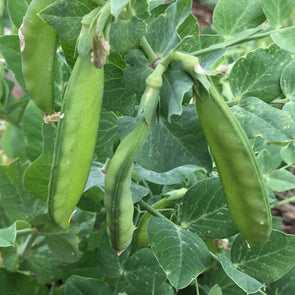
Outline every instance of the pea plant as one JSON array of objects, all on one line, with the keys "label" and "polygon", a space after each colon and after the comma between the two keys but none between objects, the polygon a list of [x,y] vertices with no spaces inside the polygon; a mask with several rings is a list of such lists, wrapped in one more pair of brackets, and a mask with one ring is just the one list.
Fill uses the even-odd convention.
[{"label": "pea plant", "polygon": [[283,230],[284,217],[272,216],[272,211],[295,200],[295,60],[295,0],[234,0],[202,1],[214,7],[211,25],[200,30],[198,20],[192,13],[192,0],[156,1],[134,0],[0,0],[0,52],[1,56],[0,87],[1,144],[0,187],[0,294],[45,295],[102,294],[141,295],[222,295],[258,294],[281,295],[294,294],[295,283],[295,237]]}]

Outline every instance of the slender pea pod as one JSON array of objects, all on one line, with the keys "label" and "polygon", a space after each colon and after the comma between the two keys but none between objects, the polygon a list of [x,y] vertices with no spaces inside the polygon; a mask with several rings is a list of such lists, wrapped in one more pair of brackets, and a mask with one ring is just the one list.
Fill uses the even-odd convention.
[{"label": "slender pea pod", "polygon": [[74,209],[80,198],[86,183],[89,172],[94,151],[102,104],[104,80],[104,72],[103,68],[97,69],[91,62],[90,54],[87,59],[78,58],[73,69],[67,88],[65,92],[62,110],[63,119],[59,120],[58,125],[57,138],[56,142],[49,186],[48,207],[50,215],[56,223],[65,229],[69,226],[70,220]]},{"label": "slender pea pod", "polygon": [[56,54],[57,42],[57,33],[37,15],[43,9],[56,1],[54,0],[32,0],[28,8],[20,31],[22,66],[23,74],[27,91],[38,107],[48,115],[54,114],[54,72],[53,74]]},{"label": "slender pea pod", "polygon": [[226,198],[230,214],[238,229],[250,245],[262,244],[266,241],[270,234],[272,221],[268,197],[263,177],[258,164],[257,159],[253,151],[246,134],[233,114],[211,82],[207,81],[204,77],[200,78],[204,82],[205,88],[200,82],[198,85],[198,92],[195,99],[197,112],[220,176],[221,181]]}]

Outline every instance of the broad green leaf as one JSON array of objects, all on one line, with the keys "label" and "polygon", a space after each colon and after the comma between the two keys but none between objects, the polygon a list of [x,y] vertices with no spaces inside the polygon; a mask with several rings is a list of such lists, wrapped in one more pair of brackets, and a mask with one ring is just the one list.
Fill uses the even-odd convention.
[{"label": "broad green leaf", "polygon": [[[129,285],[122,290],[123,293],[118,293],[124,295],[126,294],[131,295],[138,295],[139,293],[142,295],[152,295],[150,294],[157,295],[175,295],[174,289],[173,288],[170,284],[166,283],[163,283],[160,287],[155,290],[143,291],[145,290],[139,290],[130,286]],[[154,293],[151,293],[152,292]]]},{"label": "broad green leaf", "polygon": [[[271,151],[265,148],[260,152],[259,153],[257,157],[258,159],[259,165],[263,174],[269,174],[274,170],[278,168],[282,161],[282,158],[278,155],[280,160],[278,161],[276,156],[273,156],[275,155],[271,153]],[[278,153],[274,154],[277,155]]]},{"label": "broad green leaf", "polygon": [[0,231],[0,247],[8,247],[13,246],[16,238],[16,223],[13,224],[7,228],[1,228]]},{"label": "broad green leaf", "polygon": [[152,252],[149,248],[141,249],[129,258],[126,264],[124,273],[126,278],[127,283],[134,288],[138,290],[138,292],[147,292],[153,290],[157,290],[167,279],[165,274],[158,264],[158,263]]},{"label": "broad green leaf", "polygon": [[252,96],[257,97],[267,102],[269,102],[280,96],[281,93],[280,82],[281,73],[287,64],[292,61],[291,53],[285,51],[274,45],[266,49],[258,48],[248,53],[246,57],[242,57],[235,63],[233,68],[232,68],[229,81],[233,94],[237,99]]},{"label": "broad green leaf", "polygon": [[17,220],[22,220],[29,221],[34,217],[47,211],[47,206],[46,202],[32,198],[32,197],[25,189],[23,183],[23,176],[26,165],[22,166],[20,164],[18,161],[13,161],[10,165],[6,166],[0,166],[0,183],[1,199],[0,201],[3,208],[6,216],[13,222]]},{"label": "broad green leaf", "polygon": [[292,294],[293,291],[294,293],[295,285],[295,264],[283,277],[276,281],[270,284],[270,289],[275,292],[277,292],[275,294],[281,295],[288,294]]},{"label": "broad green leaf", "polygon": [[164,14],[159,15],[156,19],[148,24],[148,27],[146,37],[147,40],[152,47],[156,54],[160,56],[165,56],[173,49],[179,44],[180,40],[177,31],[179,27],[186,19],[189,15],[191,10],[192,2],[191,0],[178,0],[170,5],[166,10]]},{"label": "broad green leaf", "polygon": [[67,295],[85,295],[83,294],[92,295],[96,295],[100,294],[107,295],[112,295],[113,293],[112,291],[106,284],[99,280],[87,277],[83,277],[74,275],[67,279],[65,286],[65,289],[64,294]]},{"label": "broad green leaf", "polygon": [[178,167],[175,168],[166,172],[160,173],[145,169],[139,165],[135,165],[135,171],[139,178],[142,179],[146,180],[150,182],[165,185],[169,185],[179,183],[192,174],[196,171],[201,169],[202,168],[196,166],[190,165],[185,165]]},{"label": "broad green leaf", "polygon": [[46,201],[48,196],[48,186],[50,177],[53,155],[54,148],[56,137],[56,129],[53,125],[47,124],[43,124],[43,137],[44,141],[42,154],[28,167],[24,175],[24,184],[27,190],[36,198]]},{"label": "broad green leaf", "polygon": [[263,286],[263,284],[259,282],[255,279],[248,275],[240,271],[234,266],[230,260],[225,254],[220,254],[222,255],[218,255],[218,259],[222,266],[226,274],[244,291],[248,294],[252,294],[259,291]]},{"label": "broad green leaf", "polygon": [[130,50],[139,46],[142,38],[146,32],[146,24],[141,20],[134,16],[129,20],[122,20],[112,24],[110,31],[110,43],[111,49],[115,52],[126,53]]},{"label": "broad green leaf", "polygon": [[24,90],[25,88],[25,84],[24,79],[22,73],[21,59],[20,50],[20,43],[18,35],[3,35],[5,36],[0,36],[0,51],[3,56],[4,57],[7,64],[8,69],[10,69],[13,73],[14,74],[17,81]]},{"label": "broad green leaf", "polygon": [[123,71],[119,68],[113,65],[106,65],[104,68],[105,73],[104,96],[103,102],[103,106],[106,110],[115,112],[119,112],[125,115],[133,115],[135,102],[135,97],[127,95],[128,94],[125,88],[125,85],[123,79]]},{"label": "broad green leaf", "polygon": [[[183,165],[193,165],[203,167],[210,172],[212,163],[208,151],[207,144],[204,137],[203,132],[197,117],[196,111],[194,106],[190,105],[185,107],[182,116],[173,116],[170,124],[165,118],[160,118],[158,123],[155,124],[149,137],[136,156],[136,162],[146,169],[158,172],[165,172]],[[120,139],[124,138],[135,126],[136,123],[134,119],[126,117],[118,120]],[[165,144],[165,148],[163,148],[163,144]]]},{"label": "broad green leaf", "polygon": [[295,53],[295,40],[294,42],[295,36],[295,29],[294,27],[290,27],[290,28],[281,29],[281,30],[270,35],[275,44],[281,48],[292,53]]},{"label": "broad green leaf", "polygon": [[244,238],[239,235],[234,242],[231,249],[231,260],[235,267],[239,270],[246,273],[261,282],[266,283],[272,282],[282,277],[295,263],[295,236],[286,234],[280,231],[273,230],[269,238],[264,245],[256,246],[249,248]]},{"label": "broad green leaf", "polygon": [[162,268],[166,274],[171,285],[177,289],[181,289],[187,286],[211,264],[211,255],[203,240],[193,233],[189,231],[182,229],[167,219],[158,217],[153,217],[148,224],[148,236],[152,250]]},{"label": "broad green leaf", "polygon": [[116,278],[123,274],[125,262],[128,258],[128,250],[125,250],[119,257],[116,251],[111,247],[109,240],[109,238],[106,232],[104,232],[103,236],[102,236],[98,251],[98,262],[101,268],[105,274],[106,275],[112,278]]},{"label": "broad green leaf", "polygon": [[282,109],[287,112],[288,112],[288,113],[293,120],[295,120],[295,101],[293,100],[291,100],[291,101],[285,104]]},{"label": "broad green leaf", "polygon": [[231,108],[234,114],[237,118],[242,126],[245,130],[249,138],[254,138],[258,137],[262,138],[267,142],[288,142],[294,140],[295,121],[291,118],[289,113],[271,106],[257,98],[253,97],[249,97],[240,101],[238,105]]},{"label": "broad green leaf", "polygon": [[295,61],[292,61],[286,66],[282,72],[281,78],[280,81],[281,88],[283,92],[286,97],[291,99],[295,99],[295,78],[294,80],[295,72]]},{"label": "broad green leaf", "polygon": [[40,155],[42,151],[43,138],[42,134],[43,118],[44,116],[42,111],[37,107],[32,100],[27,106],[24,115],[22,128],[25,140],[25,145],[26,153],[30,161],[36,160]]},{"label": "broad green leaf", "polygon": [[0,248],[1,256],[2,256],[3,264],[6,270],[10,272],[15,272],[18,270],[20,262],[20,256],[18,252],[18,247],[14,246],[9,246],[11,247]]},{"label": "broad green leaf", "polygon": [[8,0],[7,3],[7,7],[9,16],[13,24],[18,28],[20,27],[23,21],[23,18],[27,9],[28,5],[26,1],[24,0]]},{"label": "broad green leaf", "polygon": [[295,175],[288,171],[284,169],[280,169],[272,172],[267,178],[267,182],[269,186],[273,191],[282,192],[295,188]]},{"label": "broad green leaf", "polygon": [[111,14],[116,18],[122,13],[125,7],[130,1],[131,0],[111,0]]},{"label": "broad green leaf", "polygon": [[134,12],[137,17],[144,20],[148,18],[149,18],[150,14],[149,13],[149,0],[131,0],[131,5]]},{"label": "broad green leaf", "polygon": [[286,146],[281,149],[280,154],[283,160],[286,164],[291,165],[295,163],[295,145],[292,141],[292,143],[290,143]]},{"label": "broad green leaf", "polygon": [[291,15],[294,10],[295,2],[294,0],[260,0],[261,2],[262,7],[265,14],[269,23],[277,28],[284,24],[284,23]]},{"label": "broad green leaf", "polygon": [[231,38],[237,33],[245,30],[251,28],[255,27],[261,24],[265,19],[259,0],[242,0],[238,1],[234,0],[219,0],[214,10],[213,17],[213,24],[219,34],[223,35],[227,39]]},{"label": "broad green leaf", "polygon": [[221,239],[229,237],[237,233],[238,231],[229,214],[221,184],[219,178],[215,177],[216,178],[211,178],[198,182],[188,190],[183,199],[180,208],[180,220],[182,228],[186,228],[196,233],[201,237],[205,239]]},{"label": "broad green leaf", "polygon": [[2,268],[0,268],[0,278],[1,292],[5,295],[30,295],[34,294],[43,295],[48,295],[48,290],[47,286],[43,285],[39,285],[35,279],[31,276],[24,273],[11,273],[6,270]]},{"label": "broad green leaf", "polygon": [[224,294],[222,292],[222,290],[219,285],[218,286],[217,284],[213,286],[208,294],[209,295],[220,295]]},{"label": "broad green leaf", "polygon": [[117,127],[116,123],[117,119],[116,115],[114,114],[115,113],[102,111],[100,120],[95,149],[95,153],[100,162],[104,162],[113,155],[113,147],[114,143],[118,136]]}]

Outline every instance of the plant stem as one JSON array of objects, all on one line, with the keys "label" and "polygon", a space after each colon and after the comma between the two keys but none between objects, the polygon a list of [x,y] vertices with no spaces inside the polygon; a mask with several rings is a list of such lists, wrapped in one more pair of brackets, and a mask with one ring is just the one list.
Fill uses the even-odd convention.
[{"label": "plant stem", "polygon": [[141,200],[138,202],[140,206],[150,213],[151,215],[164,218],[168,219],[158,211],[151,206],[149,204],[142,200]]},{"label": "plant stem", "polygon": [[198,282],[196,277],[195,281],[196,293],[196,295],[197,295],[201,294],[199,292],[199,287]]},{"label": "plant stem", "polygon": [[31,234],[37,231],[36,230],[35,228],[29,228],[27,229],[17,230],[16,232],[18,237],[19,236],[23,236],[29,234]]},{"label": "plant stem", "polygon": [[148,58],[151,63],[152,63],[158,58],[157,55],[156,55],[148,42],[145,37],[143,37],[140,42],[140,45]]},{"label": "plant stem", "polygon": [[29,253],[34,242],[38,236],[38,232],[36,231],[35,231],[29,235],[26,240],[24,244],[21,249],[20,254],[21,259],[24,259],[28,254]]},{"label": "plant stem", "polygon": [[272,209],[277,208],[283,205],[288,204],[292,202],[295,202],[295,195],[293,196],[288,198],[284,200],[283,200],[271,205],[270,208]]}]

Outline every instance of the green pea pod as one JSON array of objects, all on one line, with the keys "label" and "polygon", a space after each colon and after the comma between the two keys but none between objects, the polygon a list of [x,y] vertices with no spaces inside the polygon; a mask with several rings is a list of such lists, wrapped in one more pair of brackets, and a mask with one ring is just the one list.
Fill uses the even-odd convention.
[{"label": "green pea pod", "polygon": [[130,189],[134,157],[146,139],[152,127],[146,123],[145,120],[141,120],[135,129],[125,137],[118,147],[108,166],[105,178],[105,193],[104,202],[107,213],[107,227],[108,233],[112,247],[117,251],[121,251],[127,248],[132,239],[134,230],[133,219],[133,203]]},{"label": "green pea pod", "polygon": [[28,8],[20,31],[22,66],[23,74],[27,91],[38,107],[48,115],[53,114],[54,112],[54,64],[56,55],[57,41],[57,33],[37,15],[43,9],[56,1],[54,0],[32,0]]},{"label": "green pea pod", "polygon": [[256,157],[248,140],[247,136],[237,120],[216,89],[211,82],[207,79],[205,75],[201,75],[199,81],[201,80],[196,98],[196,107],[198,115],[218,170],[227,202],[231,217],[239,230],[250,245],[262,244],[266,241],[270,234],[272,221],[268,197],[264,181]]},{"label": "green pea pod", "polygon": [[104,75],[103,68],[98,69],[94,67],[90,57],[84,59],[78,58],[72,72],[64,97],[62,112],[63,119],[59,120],[58,124],[57,139],[55,147],[54,155],[49,186],[49,194],[48,201],[49,213],[55,222],[63,228],[67,228],[74,209],[80,198],[86,183],[90,168],[94,150],[100,117],[103,93],[104,79]]}]

